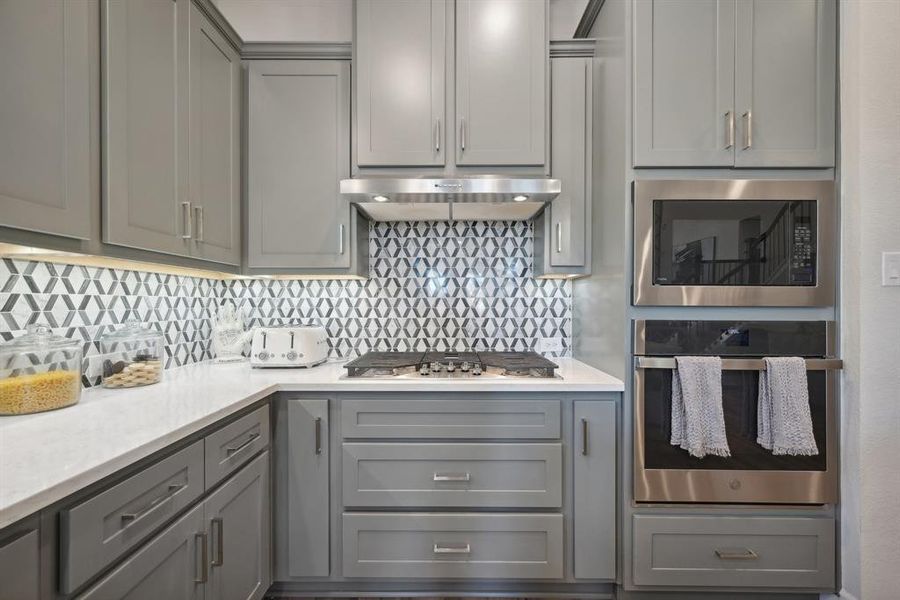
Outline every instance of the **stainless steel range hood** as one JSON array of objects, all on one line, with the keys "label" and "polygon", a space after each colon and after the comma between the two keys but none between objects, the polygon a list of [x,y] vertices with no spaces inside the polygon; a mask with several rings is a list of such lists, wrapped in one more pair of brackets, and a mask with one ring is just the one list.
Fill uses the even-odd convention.
[{"label": "stainless steel range hood", "polygon": [[377,221],[422,220],[527,220],[534,216],[561,191],[561,182],[556,179],[540,178],[480,176],[460,178],[371,178],[345,179],[341,181],[341,194],[357,205],[372,219]]}]

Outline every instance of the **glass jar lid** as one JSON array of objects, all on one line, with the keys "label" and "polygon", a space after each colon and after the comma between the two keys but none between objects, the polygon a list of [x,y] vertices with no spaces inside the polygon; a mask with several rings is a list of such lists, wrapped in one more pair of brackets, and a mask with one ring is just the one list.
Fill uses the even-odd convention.
[{"label": "glass jar lid", "polygon": [[26,329],[26,334],[0,345],[0,353],[6,354],[35,352],[57,350],[72,350],[81,348],[80,342],[66,337],[53,334],[51,328],[44,324],[29,324]]},{"label": "glass jar lid", "polygon": [[102,342],[153,340],[152,341],[158,340],[162,334],[155,330],[149,328],[149,324],[141,323],[137,319],[129,318],[120,329],[106,333],[101,338]]}]

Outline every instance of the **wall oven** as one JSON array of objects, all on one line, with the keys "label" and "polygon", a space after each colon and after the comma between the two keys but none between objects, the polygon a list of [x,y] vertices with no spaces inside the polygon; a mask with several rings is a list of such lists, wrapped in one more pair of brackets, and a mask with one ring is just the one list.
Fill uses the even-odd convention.
[{"label": "wall oven", "polygon": [[634,182],[634,304],[665,306],[829,306],[835,302],[835,249],[836,245],[834,181],[732,180],[649,180]]},{"label": "wall oven", "polygon": [[[637,502],[807,504],[833,503],[837,501],[838,461],[835,397],[837,370],[841,368],[841,361],[834,358],[834,322],[808,322],[786,321],[680,321],[648,320],[635,322],[634,423],[634,497]],[[723,406],[730,457],[708,456],[698,459],[670,443],[673,369],[676,355],[713,355],[722,357]],[[807,382],[814,436],[819,453],[814,456],[777,456],[756,443],[758,379],[766,356],[798,356],[806,359]]]}]

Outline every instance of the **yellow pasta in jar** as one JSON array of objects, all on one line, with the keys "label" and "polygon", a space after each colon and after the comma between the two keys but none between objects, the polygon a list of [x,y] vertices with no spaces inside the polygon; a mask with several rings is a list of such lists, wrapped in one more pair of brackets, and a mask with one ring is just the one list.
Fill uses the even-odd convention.
[{"label": "yellow pasta in jar", "polygon": [[0,380],[0,414],[9,415],[25,414],[55,409],[75,404],[79,400],[81,389],[80,374],[74,371],[59,370],[40,373],[17,376]]}]

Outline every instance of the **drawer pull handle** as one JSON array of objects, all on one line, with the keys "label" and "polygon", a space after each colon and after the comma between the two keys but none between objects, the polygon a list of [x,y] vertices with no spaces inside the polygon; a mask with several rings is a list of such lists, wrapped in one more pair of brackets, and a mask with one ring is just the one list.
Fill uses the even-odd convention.
[{"label": "drawer pull handle", "polygon": [[747,548],[740,550],[728,550],[716,549],[715,553],[718,558],[722,560],[755,560],[759,558],[759,555],[751,549]]},{"label": "drawer pull handle", "polygon": [[200,552],[200,558],[196,559],[196,551],[195,556],[199,569],[199,574],[195,572],[195,577],[194,582],[200,584],[207,583],[208,579],[208,564],[207,533],[195,533],[195,549],[199,548]]},{"label": "drawer pull handle", "polygon": [[449,544],[435,543],[433,547],[433,554],[445,554],[466,555],[471,554],[471,549],[470,544],[466,543],[462,544]]},{"label": "drawer pull handle", "polygon": [[316,417],[314,420],[315,434],[314,438],[315,448],[315,455],[321,455],[322,451],[322,421],[321,417]]},{"label": "drawer pull handle", "polygon": [[215,535],[215,542],[216,552],[210,564],[212,566],[222,566],[224,563],[224,523],[222,518],[219,517],[211,519],[211,533]]},{"label": "drawer pull handle", "polygon": [[433,478],[433,482],[467,482],[471,481],[471,477],[470,473],[434,473]]},{"label": "drawer pull handle", "polygon": [[171,499],[188,484],[170,484],[166,492],[162,495],[150,501],[148,504],[138,511],[133,513],[125,513],[121,515],[121,520],[123,527],[127,527],[163,503]]},{"label": "drawer pull handle", "polygon": [[589,430],[588,423],[587,419],[581,419],[582,446],[581,453],[583,456],[587,456],[589,452]]},{"label": "drawer pull handle", "polygon": [[226,454],[229,458],[247,448],[260,437],[260,433],[254,433],[249,436],[246,440],[237,446],[231,447],[226,447]]}]

